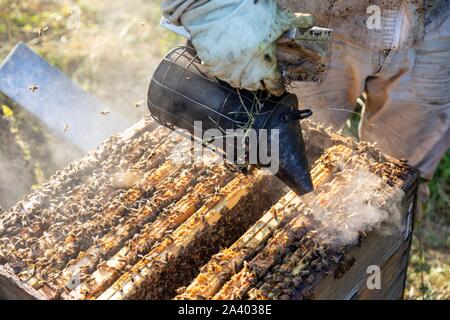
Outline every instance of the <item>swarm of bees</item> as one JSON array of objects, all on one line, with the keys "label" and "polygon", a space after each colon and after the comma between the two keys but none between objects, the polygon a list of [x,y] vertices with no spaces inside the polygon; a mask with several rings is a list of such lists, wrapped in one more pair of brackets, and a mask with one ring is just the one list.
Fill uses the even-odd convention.
[{"label": "swarm of bees", "polygon": [[[176,162],[172,155],[184,138],[157,125],[146,116],[141,122],[121,135],[111,137],[98,149],[58,172],[37,190],[0,217],[0,267],[15,275],[22,283],[49,299],[219,299],[223,298],[270,299],[311,298],[310,290],[323,273],[337,266],[345,272],[346,247],[331,246],[319,231],[319,225],[311,205],[319,203],[329,209],[329,215],[340,210],[326,195],[333,189],[346,184],[352,176],[351,168],[368,164],[371,172],[383,178],[391,187],[403,179],[410,169],[404,162],[390,163],[371,146],[349,141],[328,149],[317,162],[312,172],[317,190],[314,194],[301,198],[290,192],[276,179],[257,170],[245,174],[229,170],[226,165]],[[380,191],[372,201],[380,204],[389,196],[380,185]],[[311,125],[309,130],[315,134],[331,135],[325,129]]]}]

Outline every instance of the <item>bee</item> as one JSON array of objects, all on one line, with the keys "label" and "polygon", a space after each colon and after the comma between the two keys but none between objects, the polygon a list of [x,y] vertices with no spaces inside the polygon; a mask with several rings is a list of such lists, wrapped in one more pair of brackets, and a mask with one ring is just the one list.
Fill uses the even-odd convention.
[{"label": "bee", "polygon": [[202,223],[203,224],[208,225],[208,223],[206,219],[205,215],[201,215],[200,218],[200,219]]},{"label": "bee", "polygon": [[300,286],[302,283],[302,277],[300,276],[295,276],[293,279],[293,284],[296,288],[300,287]]},{"label": "bee", "polygon": [[165,240],[166,238],[169,242],[169,244],[171,244],[175,242],[175,241],[171,235],[169,234],[165,236]]},{"label": "bee", "polygon": [[45,27],[42,27],[39,29],[38,36],[41,37],[45,34],[44,33],[50,28],[47,26],[43,26]]},{"label": "bee", "polygon": [[33,93],[34,93],[40,88],[35,84],[31,85],[28,87],[28,90],[32,92]]},{"label": "bee", "polygon": [[100,112],[100,115],[106,116],[110,114],[110,112],[107,108],[105,109],[104,110]]},{"label": "bee", "polygon": [[122,294],[123,292],[124,294],[123,286],[120,284],[116,284],[114,289],[116,289],[116,291]]},{"label": "bee", "polygon": [[314,299],[314,294],[311,288],[306,288],[308,289],[303,290],[303,299],[306,300],[310,300]]},{"label": "bee", "polygon": [[310,271],[308,270],[302,270],[301,272],[300,270],[300,274],[302,277],[306,277],[310,275]]},{"label": "bee", "polygon": [[305,280],[305,282],[309,284],[313,284],[314,282],[314,278],[315,280],[314,274],[313,276],[312,274],[308,276]]},{"label": "bee", "polygon": [[272,290],[271,294],[272,294],[274,298],[278,297],[282,292],[282,287],[280,285],[276,285]]},{"label": "bee", "polygon": [[280,296],[279,299],[282,300],[289,300],[290,299],[290,295],[288,294],[284,294]]}]

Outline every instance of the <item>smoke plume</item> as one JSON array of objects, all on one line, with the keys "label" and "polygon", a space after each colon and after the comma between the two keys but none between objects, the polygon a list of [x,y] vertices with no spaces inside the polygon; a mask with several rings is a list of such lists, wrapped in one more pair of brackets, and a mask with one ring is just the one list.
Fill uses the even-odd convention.
[{"label": "smoke plume", "polygon": [[315,221],[319,239],[333,247],[341,247],[356,243],[360,236],[361,232],[366,233],[375,230],[385,235],[389,235],[398,232],[402,232],[401,202],[405,193],[400,189],[395,189],[389,186],[377,175],[364,168],[359,168],[352,170],[345,170],[335,176],[333,180],[318,190],[316,194],[310,195],[305,199],[308,203]]}]

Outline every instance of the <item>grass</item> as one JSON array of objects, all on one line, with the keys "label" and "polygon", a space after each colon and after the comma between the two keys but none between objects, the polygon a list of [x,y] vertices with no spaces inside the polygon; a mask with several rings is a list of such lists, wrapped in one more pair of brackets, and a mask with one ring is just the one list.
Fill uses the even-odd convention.
[{"label": "grass", "polygon": [[431,192],[430,199],[427,203],[422,205],[416,218],[414,236],[408,273],[408,280],[405,297],[409,299],[450,299],[450,220],[450,153],[448,150],[435,173],[433,180],[428,184]]},{"label": "grass", "polygon": [[[138,118],[145,112],[144,108],[136,108],[145,98],[146,90],[151,72],[166,51],[181,41],[178,37],[157,27],[160,18],[159,5],[160,1],[136,0],[107,1],[67,0],[30,0],[24,1],[0,0],[0,60],[2,60],[18,41],[24,41],[54,65],[62,70],[85,88],[109,103],[112,108],[128,108],[130,117]],[[405,297],[409,299],[450,299],[450,270],[449,266],[450,226],[450,152],[447,152],[430,184],[431,198],[416,217],[414,238],[408,274],[408,280]],[[40,174],[48,175],[52,170],[51,166],[46,165],[45,151],[33,147],[34,143],[23,144],[19,142],[42,136],[36,126],[32,125],[10,106],[2,107],[3,115],[0,119],[0,134],[2,141],[0,148],[0,162],[2,154],[18,157],[17,163],[21,166],[18,170],[23,176],[30,175],[31,182],[27,188],[43,179]],[[355,134],[354,122],[346,133]],[[9,150],[4,150],[6,140],[10,146]],[[32,171],[41,167],[45,168],[37,173]],[[43,141],[40,137],[37,144]],[[81,13],[78,20],[77,12]],[[19,190],[22,194],[27,191]]]}]

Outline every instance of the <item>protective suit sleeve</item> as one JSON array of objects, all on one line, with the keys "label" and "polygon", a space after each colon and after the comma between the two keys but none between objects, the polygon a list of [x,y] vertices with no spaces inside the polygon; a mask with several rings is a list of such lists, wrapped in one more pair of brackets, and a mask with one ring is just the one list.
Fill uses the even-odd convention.
[{"label": "protective suit sleeve", "polygon": [[207,2],[209,0],[165,0],[161,5],[161,9],[163,14],[168,20],[177,25],[180,25],[180,16],[186,11],[195,6],[201,5]]}]

